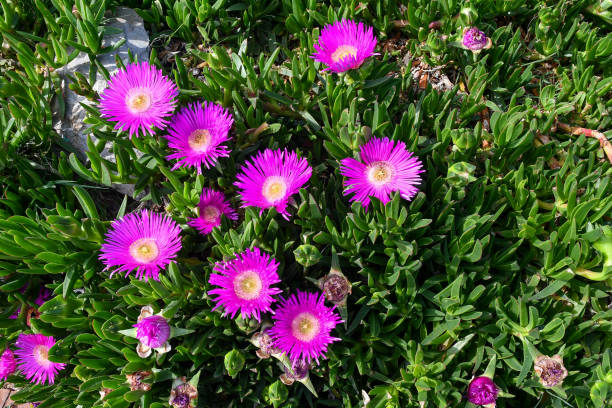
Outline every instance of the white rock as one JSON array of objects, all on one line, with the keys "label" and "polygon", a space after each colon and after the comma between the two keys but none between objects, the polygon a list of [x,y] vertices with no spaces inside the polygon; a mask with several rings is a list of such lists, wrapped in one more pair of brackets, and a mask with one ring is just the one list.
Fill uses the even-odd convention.
[{"label": "white rock", "polygon": [[[54,106],[53,126],[65,140],[72,144],[82,160],[86,159],[85,152],[88,151],[86,130],[87,126],[83,121],[87,113],[80,103],[92,104],[92,102],[70,90],[68,86],[70,82],[66,75],[73,75],[76,70],[89,79],[90,63],[89,56],[81,52],[76,58],[56,72],[60,77],[65,106],[65,113],[60,118],[59,107]],[[103,47],[110,46],[125,38],[125,43],[114,52],[99,55],[97,59],[108,71],[110,76],[118,70],[115,59],[117,54],[126,65],[129,61],[128,50],[140,61],[149,61],[149,38],[142,19],[134,10],[124,7],[116,7],[114,11],[114,15],[105,26],[111,28],[111,32],[103,38]],[[98,72],[93,87],[95,91],[100,92],[106,87],[107,80]],[[112,187],[125,194],[134,195],[134,186],[130,184],[117,184]],[[108,143],[101,155],[104,159],[115,162],[111,147]],[[118,33],[112,33],[120,29]],[[95,141],[95,137],[91,137]]]}]

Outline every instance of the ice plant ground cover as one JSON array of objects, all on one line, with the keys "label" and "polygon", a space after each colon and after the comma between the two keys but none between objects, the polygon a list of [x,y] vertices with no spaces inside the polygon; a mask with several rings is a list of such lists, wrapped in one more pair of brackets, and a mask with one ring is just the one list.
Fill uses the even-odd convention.
[{"label": "ice plant ground cover", "polygon": [[[0,0],[0,384],[12,387],[11,400],[46,407],[429,407],[605,407],[612,400],[612,103],[612,5],[608,1],[300,0]],[[135,61],[123,52],[112,69],[100,62],[123,46],[105,41],[116,32],[108,25],[121,6],[135,8],[151,38],[148,61]],[[85,153],[75,148],[53,123],[76,94],[82,99],[85,113],[77,125],[87,136]],[[70,63],[81,56],[89,62],[87,70],[69,71]],[[132,184],[134,193],[119,193],[118,184]]]}]

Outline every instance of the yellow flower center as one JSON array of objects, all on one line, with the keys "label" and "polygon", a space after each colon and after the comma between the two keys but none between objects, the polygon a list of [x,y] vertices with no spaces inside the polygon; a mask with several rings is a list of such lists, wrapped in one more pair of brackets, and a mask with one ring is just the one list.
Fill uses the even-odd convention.
[{"label": "yellow flower center", "polygon": [[342,60],[346,57],[349,56],[356,57],[357,55],[357,48],[353,46],[349,45],[339,45],[334,52],[331,57],[333,62],[336,63]]},{"label": "yellow flower center", "polygon": [[159,251],[158,247],[154,239],[150,238],[142,238],[135,241],[130,245],[129,250],[130,254],[137,262],[145,264],[149,263],[157,258]]},{"label": "yellow flower center", "polygon": [[134,92],[128,96],[127,101],[127,105],[129,110],[133,113],[141,113],[145,112],[150,108],[151,104],[151,96],[143,90],[141,90]]},{"label": "yellow flower center", "polygon": [[259,276],[256,272],[252,271],[245,271],[234,278],[233,284],[235,293],[238,298],[245,300],[252,300],[257,298],[260,294],[262,287],[262,282]]},{"label": "yellow flower center", "polygon": [[319,321],[312,313],[304,312],[297,315],[293,320],[291,324],[292,328],[292,333],[294,337],[304,342],[308,342],[312,340],[320,331],[320,326]]},{"label": "yellow flower center", "polygon": [[218,209],[214,206],[210,205],[212,206],[207,206],[202,210],[202,214],[201,214],[203,219],[208,222],[215,222],[219,219],[220,213],[219,209]]},{"label": "yellow flower center", "polygon": [[188,138],[188,143],[191,149],[199,152],[207,150],[211,140],[211,135],[209,131],[205,129],[197,129],[190,134]]},{"label": "yellow flower center", "polygon": [[266,179],[263,185],[262,189],[262,193],[265,198],[269,202],[273,204],[285,197],[287,190],[287,184],[282,177],[275,176],[271,176]]},{"label": "yellow flower center", "polygon": [[368,181],[372,184],[376,186],[381,186],[387,184],[391,179],[394,173],[393,168],[388,162],[376,162],[369,165],[367,169],[367,175]]},{"label": "yellow flower center", "polygon": [[37,363],[43,366],[48,366],[50,363],[48,356],[49,348],[46,346],[42,345],[38,345],[34,347],[33,352],[33,356]]}]

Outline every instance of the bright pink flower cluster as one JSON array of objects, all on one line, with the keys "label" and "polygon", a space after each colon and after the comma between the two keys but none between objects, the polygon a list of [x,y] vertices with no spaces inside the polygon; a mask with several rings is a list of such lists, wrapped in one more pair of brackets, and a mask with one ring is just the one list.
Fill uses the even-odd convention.
[{"label": "bright pink flower cluster", "polygon": [[[225,315],[230,314],[232,318],[240,311],[243,318],[253,317],[261,321],[261,313],[272,312],[270,305],[276,301],[273,297],[282,291],[271,286],[281,281],[277,273],[278,263],[258,248],[238,254],[230,261],[217,263],[214,268],[216,273],[209,276],[209,284],[217,287],[208,291],[209,295],[217,295],[213,300],[217,305],[212,309],[223,308]],[[287,354],[293,362],[317,360],[324,356],[329,344],[340,339],[331,336],[330,333],[341,320],[334,307],[324,306],[324,298],[323,294],[298,292],[298,296],[292,295],[288,300],[282,299],[280,305],[273,311],[274,326],[267,330],[274,341],[272,346]]]}]

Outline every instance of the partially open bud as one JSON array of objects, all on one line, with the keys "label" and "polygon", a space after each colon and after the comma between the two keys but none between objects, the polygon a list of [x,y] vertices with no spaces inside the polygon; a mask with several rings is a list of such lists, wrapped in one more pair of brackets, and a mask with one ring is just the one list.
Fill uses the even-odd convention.
[{"label": "partially open bud", "polygon": [[476,52],[482,51],[480,50],[484,49],[489,49],[492,45],[491,39],[486,36],[484,32],[475,27],[465,28],[463,35],[462,44],[464,48]]},{"label": "partially open bud", "polygon": [[141,382],[152,375],[152,371],[138,371],[131,374],[127,374],[126,377],[127,381],[130,386],[130,391],[136,391],[140,390],[145,391],[149,391],[151,388],[151,384],[143,382]]},{"label": "partially open bud", "polygon": [[553,387],[561,385],[564,379],[567,377],[568,373],[564,366],[562,357],[558,355],[551,357],[541,355],[534,360],[534,370],[538,376],[541,383],[544,387]]},{"label": "partially open bud", "polygon": [[188,382],[186,377],[182,377],[174,381],[173,386],[170,397],[169,403],[172,407],[177,408],[195,408],[197,403],[198,393],[197,388]]},{"label": "partially open bud", "polygon": [[467,397],[470,402],[476,405],[486,405],[495,406],[495,402],[499,391],[497,387],[491,378],[483,376],[473,378],[468,387],[468,393]]},{"label": "partially open bud", "polygon": [[342,273],[336,270],[332,269],[329,274],[320,280],[319,285],[324,294],[325,298],[329,301],[335,304],[342,304],[346,302],[346,299],[351,292],[351,284]]},{"label": "partially open bud", "polygon": [[293,366],[292,370],[285,366],[283,366],[285,372],[280,376],[280,380],[287,385],[292,385],[295,380],[302,381],[306,379],[309,375],[310,365],[302,360],[298,360]]},{"label": "partially open bud", "polygon": [[136,348],[137,354],[142,358],[150,357],[154,348],[159,353],[166,353],[172,349],[168,341],[171,337],[173,330],[163,316],[155,314],[151,306],[145,306],[141,308],[141,312],[137,320],[137,324],[132,325],[136,329],[126,330],[120,330],[121,333],[140,340]]},{"label": "partially open bud", "polygon": [[167,342],[170,336],[170,327],[166,319],[158,315],[153,315],[144,318],[134,325],[137,329],[137,337],[140,342],[151,348],[160,348]]}]

